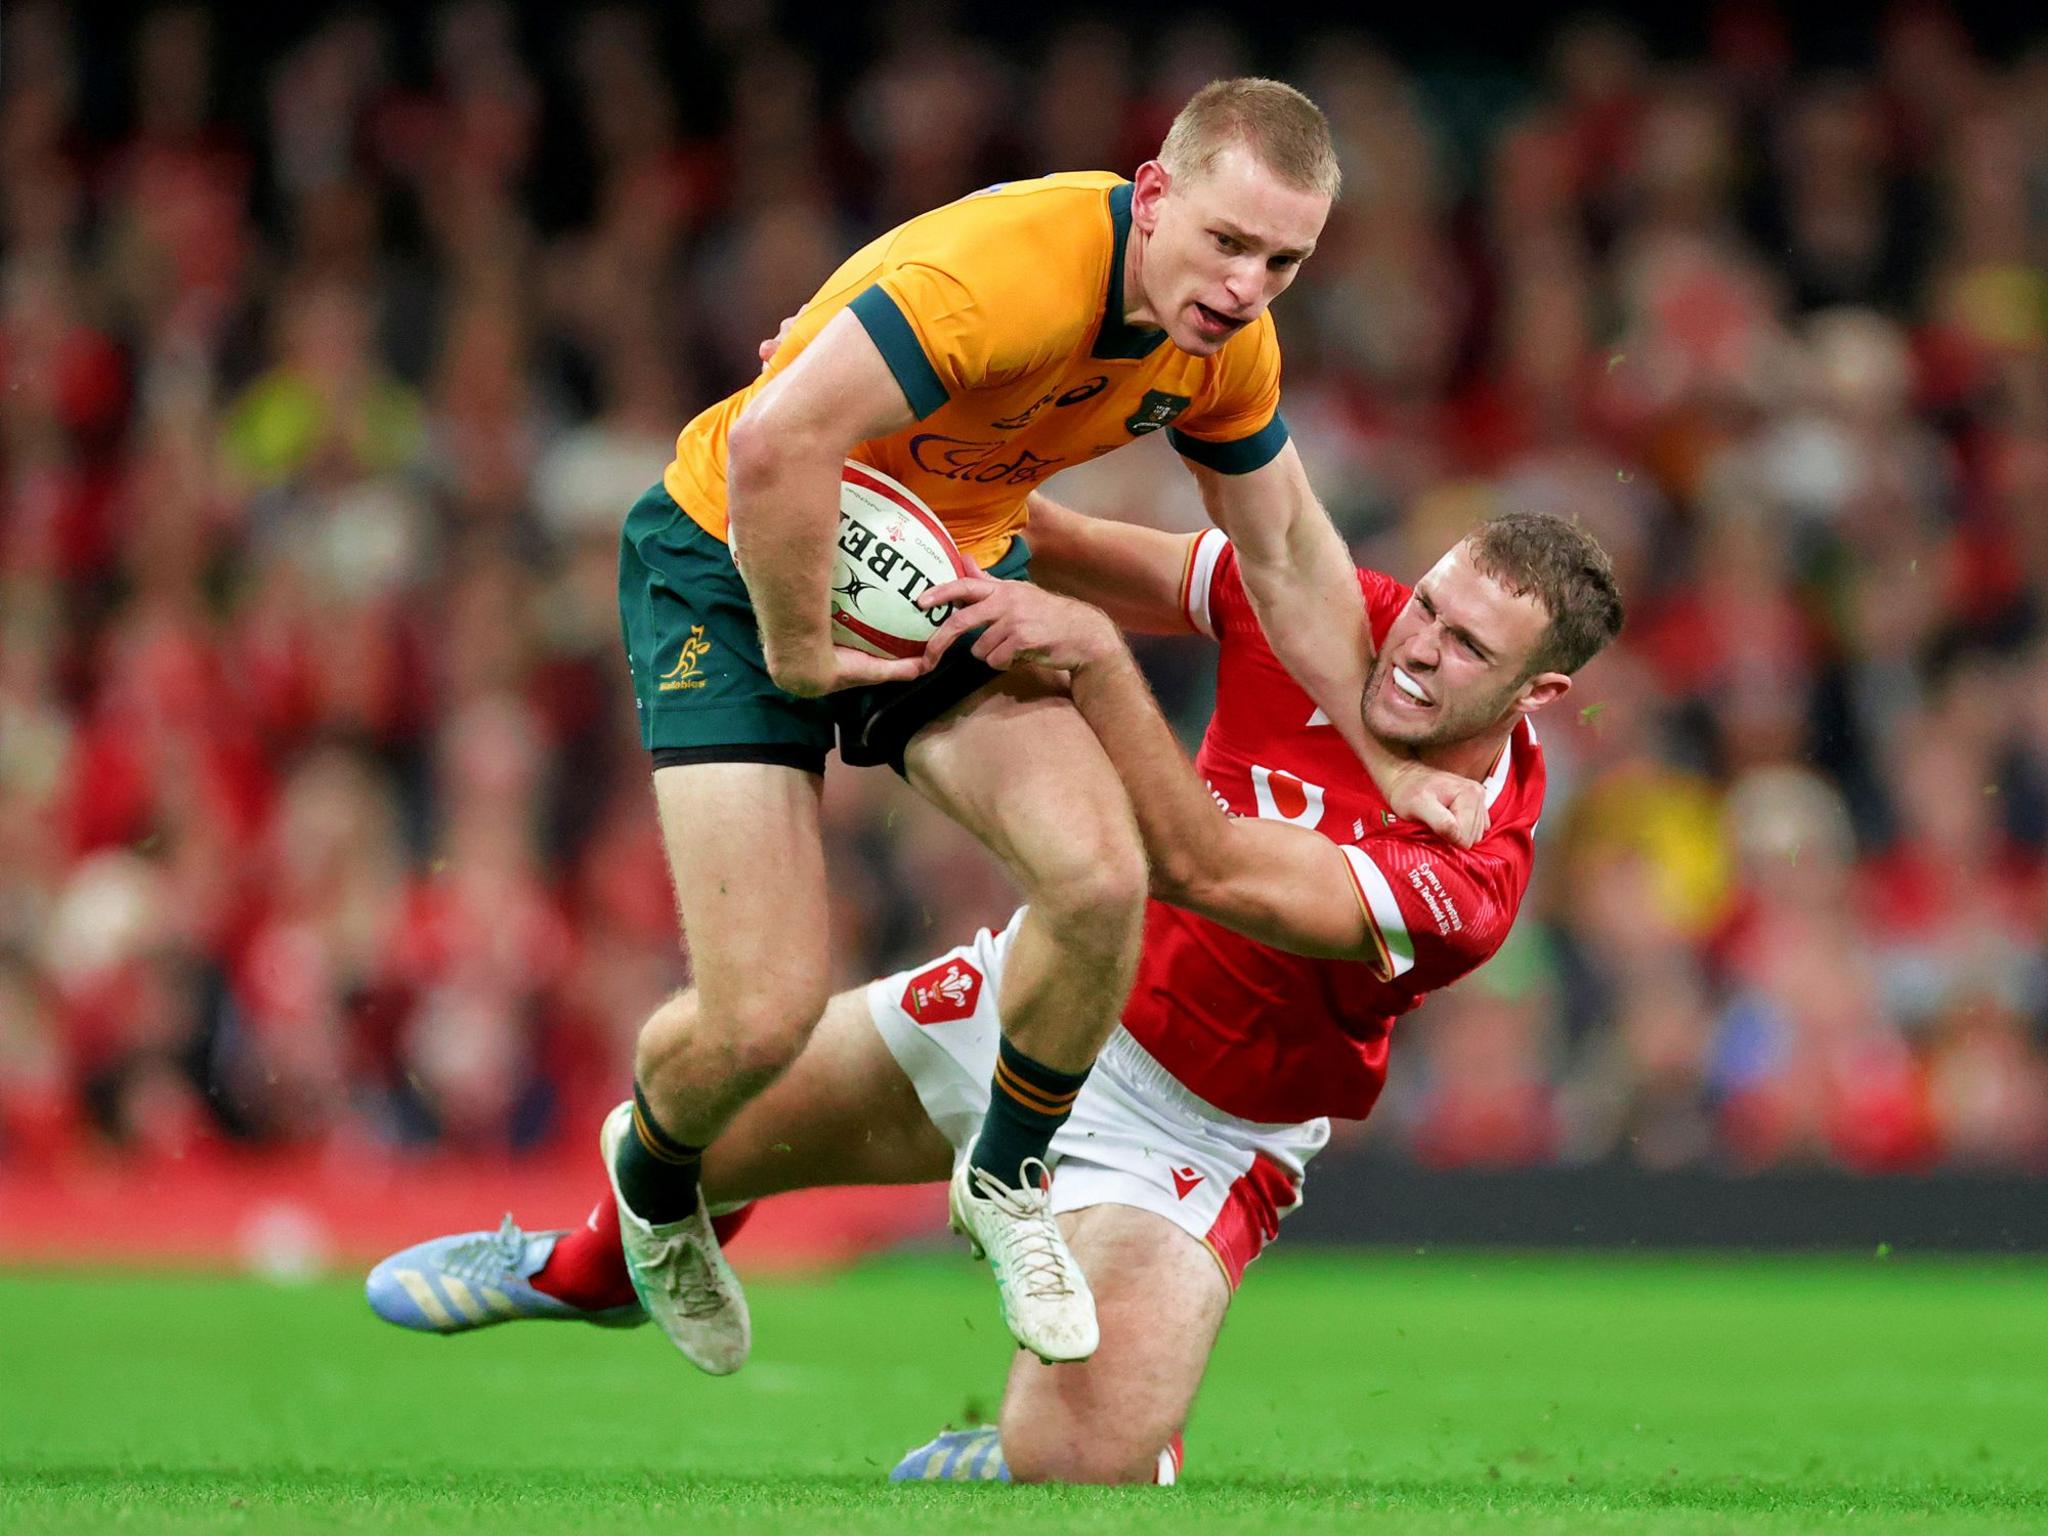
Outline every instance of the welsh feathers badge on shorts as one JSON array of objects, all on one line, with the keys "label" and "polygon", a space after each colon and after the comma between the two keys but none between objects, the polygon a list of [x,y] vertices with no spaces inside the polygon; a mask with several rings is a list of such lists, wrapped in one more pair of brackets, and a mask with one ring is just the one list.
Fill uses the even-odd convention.
[{"label": "welsh feathers badge on shorts", "polygon": [[930,1025],[957,1021],[970,1017],[975,1011],[983,979],[976,967],[958,959],[949,959],[938,963],[912,977],[906,986],[900,1005],[919,1025]]}]

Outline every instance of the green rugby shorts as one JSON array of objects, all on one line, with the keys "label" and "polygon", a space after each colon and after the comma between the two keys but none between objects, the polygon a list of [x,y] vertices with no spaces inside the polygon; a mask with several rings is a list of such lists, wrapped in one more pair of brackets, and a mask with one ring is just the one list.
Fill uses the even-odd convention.
[{"label": "green rugby shorts", "polygon": [[[903,753],[916,732],[1000,675],[960,643],[952,647],[937,669],[913,681],[846,690],[818,699],[799,698],[776,687],[768,673],[749,594],[725,543],[704,530],[678,506],[662,483],[655,484],[630,509],[621,535],[619,613],[643,742],[658,766],[709,762],[763,762],[823,773],[826,755],[835,747],[848,765],[903,767]],[[1000,579],[1027,580],[1030,550],[1020,537],[986,574]]]}]

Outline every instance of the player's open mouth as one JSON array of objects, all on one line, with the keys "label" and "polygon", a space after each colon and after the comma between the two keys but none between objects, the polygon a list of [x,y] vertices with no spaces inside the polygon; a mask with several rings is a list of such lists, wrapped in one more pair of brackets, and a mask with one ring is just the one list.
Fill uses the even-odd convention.
[{"label": "player's open mouth", "polygon": [[1410,707],[1423,708],[1432,707],[1434,702],[1415,680],[1400,667],[1396,665],[1390,667],[1390,675],[1397,693]]},{"label": "player's open mouth", "polygon": [[1196,300],[1193,305],[1202,328],[1210,334],[1227,335],[1242,327],[1247,322],[1225,315]]}]

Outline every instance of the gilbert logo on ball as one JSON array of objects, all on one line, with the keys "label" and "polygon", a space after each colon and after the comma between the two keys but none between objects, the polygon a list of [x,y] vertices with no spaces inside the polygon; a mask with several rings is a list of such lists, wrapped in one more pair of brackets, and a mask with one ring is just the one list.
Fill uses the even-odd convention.
[{"label": "gilbert logo on ball", "polygon": [[831,599],[835,641],[878,656],[916,657],[951,611],[947,606],[924,612],[915,603],[921,593],[958,577],[980,574],[976,566],[962,554],[937,516],[909,488],[873,467],[848,460],[842,472],[839,534],[834,552]]}]

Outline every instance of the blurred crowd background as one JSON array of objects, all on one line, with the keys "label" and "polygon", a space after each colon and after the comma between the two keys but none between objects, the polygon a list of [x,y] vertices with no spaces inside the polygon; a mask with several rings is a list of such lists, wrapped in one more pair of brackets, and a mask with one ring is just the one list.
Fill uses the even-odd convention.
[{"label": "blurred crowd background", "polygon": [[[750,374],[757,345],[851,248],[884,226],[991,181],[1057,169],[1134,169],[1191,90],[1221,74],[1276,72],[1308,89],[1334,121],[1347,183],[1323,244],[1277,312],[1288,363],[1285,409],[1317,485],[1362,560],[1411,580],[1473,520],[1512,506],[1577,515],[1615,554],[1632,618],[1543,732],[1553,778],[1535,885],[1513,942],[1491,966],[1401,1023],[1394,1084],[1362,1143],[1428,1164],[2048,1169],[2048,38],[1988,39],[1940,7],[1892,9],[1819,58],[1767,3],[1711,10],[1682,46],[1608,19],[1561,23],[1512,60],[1307,31],[1276,42],[1221,12],[1138,29],[1042,14],[1028,39],[928,6],[845,12],[824,32],[751,0],[554,13],[484,1],[252,22],[177,6],[90,28],[70,6],[10,0],[0,21],[0,1162],[211,1157],[242,1146],[576,1149],[626,1085],[631,1037],[651,1004],[685,977],[615,625],[616,532],[688,415]],[[933,953],[1010,910],[1003,875],[885,773],[833,770],[827,790],[840,973],[848,984]],[[1049,487],[1084,509],[1180,528],[1200,523],[1188,477],[1151,441]],[[1203,722],[1210,659],[1193,640],[1149,643],[1144,656],[1186,730]]]}]

